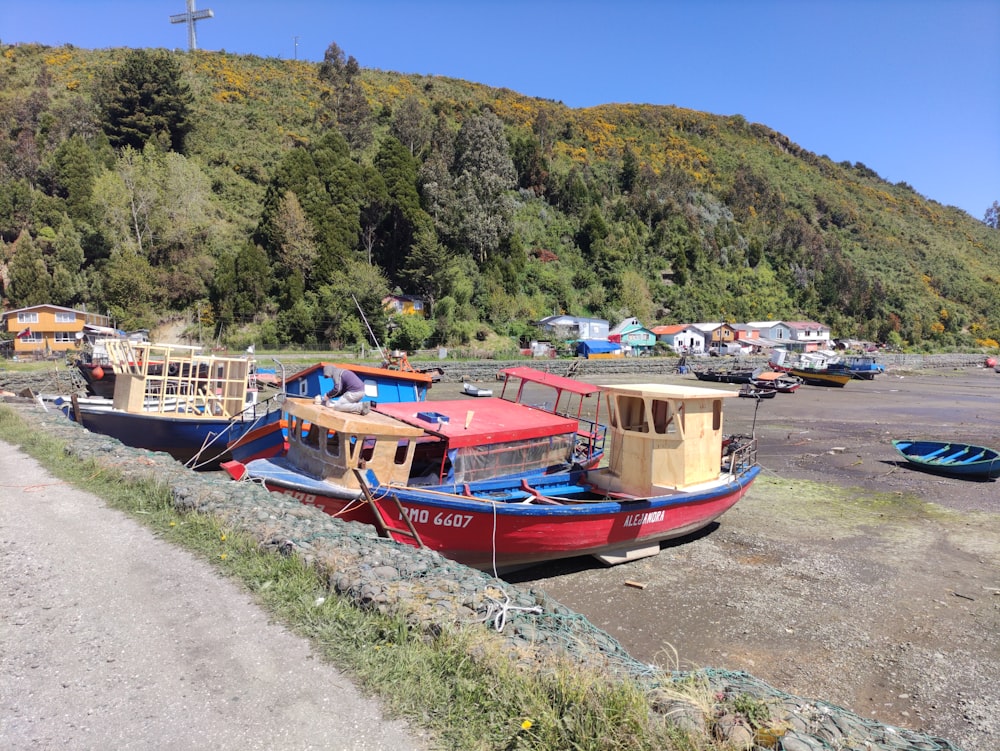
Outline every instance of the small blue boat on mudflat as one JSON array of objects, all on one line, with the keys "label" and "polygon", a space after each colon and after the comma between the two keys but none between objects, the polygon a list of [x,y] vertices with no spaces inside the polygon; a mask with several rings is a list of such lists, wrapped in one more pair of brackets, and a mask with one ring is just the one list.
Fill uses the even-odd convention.
[{"label": "small blue boat on mudflat", "polygon": [[892,440],[893,445],[899,454],[910,463],[929,472],[978,479],[994,479],[1000,476],[1000,452],[990,448],[968,444],[942,441],[918,440]]}]

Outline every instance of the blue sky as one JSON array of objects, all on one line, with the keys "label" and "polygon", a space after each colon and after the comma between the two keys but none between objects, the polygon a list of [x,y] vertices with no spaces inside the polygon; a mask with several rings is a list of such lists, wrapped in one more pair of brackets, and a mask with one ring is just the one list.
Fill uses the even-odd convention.
[{"label": "blue sky", "polygon": [[[1000,3],[996,0],[660,0],[409,0],[197,0],[197,9],[211,9],[215,16],[196,25],[199,49],[318,61],[332,41],[364,67],[465,79],[581,107],[607,103],[670,104],[723,115],[738,114],[781,132],[804,148],[837,161],[862,162],[891,182],[906,182],[926,197],[961,208],[979,220],[1000,196]],[[0,8],[0,41],[99,48],[124,46],[187,48],[186,26],[170,24],[169,16],[185,11],[186,0],[4,0]]]}]

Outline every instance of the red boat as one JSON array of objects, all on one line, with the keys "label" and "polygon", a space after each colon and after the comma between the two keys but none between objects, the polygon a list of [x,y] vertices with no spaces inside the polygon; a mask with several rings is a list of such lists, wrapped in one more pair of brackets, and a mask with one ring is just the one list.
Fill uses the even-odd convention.
[{"label": "red boat", "polygon": [[[482,457],[469,456],[470,480],[454,472],[452,481],[421,485],[410,471],[416,450],[425,439],[414,424],[382,414],[382,407],[366,416],[339,413],[302,400],[288,399],[290,422],[289,454],[279,467],[253,462],[246,467],[246,476],[346,520],[375,524],[382,534],[399,542],[437,550],[452,559],[488,571],[509,571],[553,559],[589,554],[610,565],[659,553],[661,541],[688,534],[708,525],[742,498],[758,473],[754,437],[722,438],[722,402],[736,394],[703,388],[649,384],[602,387],[609,412],[610,447],[606,467],[545,472],[545,462],[529,461],[517,443],[501,441],[485,444]],[[520,407],[506,402],[487,415],[480,412],[485,399],[467,405],[466,419],[453,425],[450,416],[428,414],[416,419],[434,420],[456,438],[454,448],[461,448],[463,431],[479,427],[498,436],[504,430],[528,429],[516,414],[506,418],[501,410]],[[474,474],[495,476],[520,465],[521,472],[497,479],[475,479]],[[242,467],[228,466],[238,478]],[[548,441],[535,441],[539,451]],[[408,405],[387,405],[396,411]]]},{"label": "red boat", "polygon": [[762,390],[770,390],[779,393],[793,393],[803,384],[803,380],[797,376],[790,373],[777,371],[762,371],[754,374],[750,380],[750,385]]}]

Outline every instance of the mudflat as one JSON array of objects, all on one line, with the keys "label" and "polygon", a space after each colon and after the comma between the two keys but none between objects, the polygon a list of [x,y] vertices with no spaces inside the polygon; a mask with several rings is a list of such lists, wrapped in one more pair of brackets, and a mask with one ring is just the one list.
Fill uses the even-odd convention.
[{"label": "mudflat", "polygon": [[[893,448],[892,438],[951,439],[1000,449],[1000,376],[987,368],[885,374],[872,381],[853,381],[843,388],[803,386],[797,392],[762,401],[735,397],[725,402],[725,431],[757,434],[762,473],[748,495],[714,524],[697,535],[663,545],[660,555],[609,569],[588,558],[567,559],[519,573],[515,580],[532,582],[618,639],[635,658],[663,666],[690,669],[705,667],[745,671],[790,694],[827,702],[879,721],[940,736],[968,751],[993,751],[1000,747],[1000,482],[954,479],[910,469]],[[687,375],[626,380],[704,385]],[[598,383],[623,382],[609,377],[585,379]]]}]

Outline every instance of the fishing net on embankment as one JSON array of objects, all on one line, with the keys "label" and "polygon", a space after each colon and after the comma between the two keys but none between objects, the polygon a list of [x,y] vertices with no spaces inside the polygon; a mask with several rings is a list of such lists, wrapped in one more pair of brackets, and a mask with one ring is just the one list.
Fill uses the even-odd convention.
[{"label": "fishing net on embankment", "polygon": [[531,621],[536,638],[544,631],[544,640],[557,639],[569,654],[599,646],[605,660],[653,691],[666,688],[674,697],[683,693],[669,690],[681,684],[700,684],[700,691],[714,697],[720,706],[740,706],[740,698],[749,697],[755,706],[767,708],[767,719],[751,718],[750,726],[756,725],[752,749],[774,749],[778,751],[962,751],[959,747],[944,739],[920,732],[892,726],[859,716],[851,711],[824,701],[803,698],[784,692],[745,672],[708,668],[695,671],[665,671],[635,659],[612,637],[592,624],[584,617],[568,611],[561,613],[550,612],[540,613]]}]

